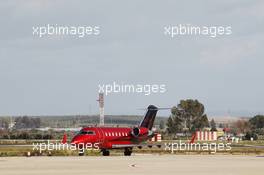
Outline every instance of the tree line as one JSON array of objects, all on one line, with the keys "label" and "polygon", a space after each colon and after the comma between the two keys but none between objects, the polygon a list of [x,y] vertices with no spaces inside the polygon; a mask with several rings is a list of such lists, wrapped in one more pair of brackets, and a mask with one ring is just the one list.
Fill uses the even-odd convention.
[{"label": "tree line", "polygon": [[[171,108],[171,114],[168,119],[166,124],[167,126],[166,132],[169,134],[173,134],[186,132],[189,133],[193,133],[198,130],[202,130],[209,127],[211,131],[217,131],[217,127],[213,118],[209,123],[206,113],[205,115],[205,109],[204,105],[197,100],[188,99],[186,100],[181,100],[179,104]],[[231,131],[234,135],[241,133],[245,134],[245,138],[248,139],[252,138],[257,139],[259,135],[264,135],[264,115],[257,115],[247,120],[239,120],[233,123],[230,123]],[[160,123],[160,128],[163,127],[164,129],[163,123]],[[225,126],[220,126],[223,127]]]}]

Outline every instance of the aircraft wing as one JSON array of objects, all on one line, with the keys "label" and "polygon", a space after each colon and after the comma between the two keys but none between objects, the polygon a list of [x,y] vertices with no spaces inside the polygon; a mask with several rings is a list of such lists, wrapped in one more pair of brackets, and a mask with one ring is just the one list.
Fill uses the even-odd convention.
[{"label": "aircraft wing", "polygon": [[141,145],[138,144],[116,144],[112,145],[112,148],[121,148],[132,147],[136,147]]},{"label": "aircraft wing", "polygon": [[147,144],[143,143],[145,144],[114,144],[113,143],[112,148],[121,148],[136,147],[148,147],[157,146],[161,147],[162,144],[161,143],[155,144],[151,143],[153,144]]}]

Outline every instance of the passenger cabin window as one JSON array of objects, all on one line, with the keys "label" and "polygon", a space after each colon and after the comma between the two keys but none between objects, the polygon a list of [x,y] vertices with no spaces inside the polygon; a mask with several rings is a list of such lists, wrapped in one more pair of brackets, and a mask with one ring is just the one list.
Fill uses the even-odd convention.
[{"label": "passenger cabin window", "polygon": [[93,131],[81,131],[80,130],[79,135],[95,135],[95,132]]}]

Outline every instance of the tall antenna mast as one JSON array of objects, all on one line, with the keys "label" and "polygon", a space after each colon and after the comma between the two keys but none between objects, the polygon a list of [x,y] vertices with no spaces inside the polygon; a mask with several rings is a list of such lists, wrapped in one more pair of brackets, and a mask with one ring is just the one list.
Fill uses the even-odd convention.
[{"label": "tall antenna mast", "polygon": [[104,93],[99,93],[99,100],[98,98],[99,105],[100,119],[99,125],[102,126],[104,125]]}]

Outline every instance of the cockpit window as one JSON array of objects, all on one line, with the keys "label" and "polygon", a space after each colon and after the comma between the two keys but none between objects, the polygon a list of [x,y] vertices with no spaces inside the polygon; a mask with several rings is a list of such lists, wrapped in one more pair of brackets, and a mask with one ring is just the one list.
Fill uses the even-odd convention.
[{"label": "cockpit window", "polygon": [[83,130],[79,132],[79,135],[95,135],[95,132],[93,131],[83,131]]}]

